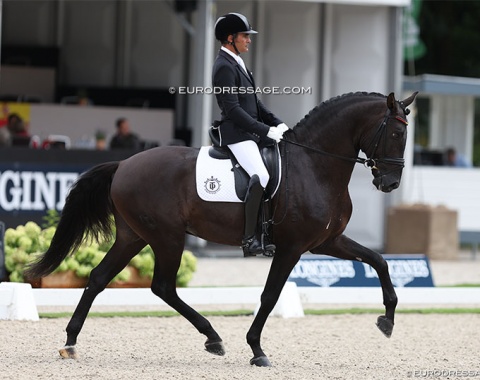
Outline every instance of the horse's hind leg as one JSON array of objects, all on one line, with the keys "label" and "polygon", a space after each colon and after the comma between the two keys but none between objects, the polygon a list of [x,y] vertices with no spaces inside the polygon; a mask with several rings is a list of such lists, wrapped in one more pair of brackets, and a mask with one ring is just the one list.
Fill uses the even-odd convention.
[{"label": "horse's hind leg", "polygon": [[213,328],[208,320],[179,298],[176,287],[176,275],[180,265],[183,249],[184,235],[176,238],[172,235],[168,236],[168,241],[173,243],[169,245],[163,244],[154,244],[150,243],[154,251],[156,260],[155,265],[154,275],[152,283],[152,292],[163,300],[191,323],[198,331],[206,336],[205,349],[210,353],[223,356],[225,352],[224,346],[222,340],[218,334]]},{"label": "horse's hind leg", "polygon": [[379,316],[377,320],[377,326],[386,337],[390,337],[393,332],[395,311],[398,301],[389,273],[387,264],[384,258],[378,253],[366,248],[345,236],[341,235],[328,245],[322,246],[310,251],[313,253],[320,254],[324,254],[343,259],[365,262],[375,269],[378,275],[382,289],[383,297],[383,302],[386,311],[384,316]]},{"label": "horse's hind leg", "polygon": [[97,295],[105,289],[108,284],[129,262],[146,244],[142,239],[140,239],[127,225],[120,227],[117,223],[117,237],[115,242],[104,258],[97,267],[92,270],[88,283],[69,323],[66,328],[67,336],[65,347],[59,350],[61,356],[65,358],[71,358],[75,359],[77,356],[75,346],[77,342],[77,338],[81,330],[90,309]]}]

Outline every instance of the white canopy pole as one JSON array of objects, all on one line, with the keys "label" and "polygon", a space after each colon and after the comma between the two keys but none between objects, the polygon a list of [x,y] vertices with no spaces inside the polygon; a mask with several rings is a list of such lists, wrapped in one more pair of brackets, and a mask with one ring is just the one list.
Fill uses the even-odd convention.
[{"label": "white canopy pole", "polygon": [[197,21],[195,26],[196,32],[193,37],[193,58],[190,64],[190,69],[192,73],[192,81],[188,85],[190,90],[196,93],[191,95],[187,94],[180,96],[189,96],[189,123],[193,128],[192,145],[197,147],[210,144],[208,134],[208,130],[212,122],[212,107],[214,95],[202,93],[206,88],[211,88],[212,84],[211,80],[211,76],[214,54],[213,50],[215,41],[214,34],[214,20],[215,10],[213,0],[198,1]]}]

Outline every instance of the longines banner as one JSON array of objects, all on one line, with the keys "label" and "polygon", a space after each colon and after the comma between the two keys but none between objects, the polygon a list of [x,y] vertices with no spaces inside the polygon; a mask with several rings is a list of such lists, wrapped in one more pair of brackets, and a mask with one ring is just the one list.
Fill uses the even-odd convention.
[{"label": "longines banner", "polygon": [[77,178],[79,174],[96,165],[105,162],[125,160],[137,151],[127,150],[97,150],[75,149],[70,150],[58,149],[45,149],[11,148],[5,147],[0,150],[0,221],[4,222],[7,228],[14,228],[29,221],[33,221],[40,225],[44,222],[43,218],[48,210],[55,209],[61,211],[70,188],[73,183]]},{"label": "longines banner", "polygon": [[85,168],[85,166],[73,165],[18,164],[13,166],[11,165],[0,165],[0,214],[15,212],[23,212],[27,213],[36,212],[43,212],[52,209],[61,210],[63,206],[70,187],[79,175]]},{"label": "longines banner", "polygon": [[[293,281],[299,286],[342,287],[357,287],[361,286],[372,287],[381,286],[376,271],[368,264],[356,261],[350,261],[324,256],[312,256],[308,255],[301,258],[290,275],[289,281]],[[434,286],[430,267],[428,259],[425,255],[383,255],[388,264],[390,276],[394,287],[430,287]]]}]

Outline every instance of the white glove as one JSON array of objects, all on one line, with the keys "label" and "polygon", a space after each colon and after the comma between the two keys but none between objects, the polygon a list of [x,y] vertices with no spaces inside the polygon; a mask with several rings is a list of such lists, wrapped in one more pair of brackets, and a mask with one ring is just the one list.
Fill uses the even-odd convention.
[{"label": "white glove", "polygon": [[284,131],[276,127],[270,127],[269,131],[266,136],[274,140],[278,143],[281,141]]},{"label": "white glove", "polygon": [[280,123],[282,124],[277,125],[277,128],[281,130],[283,133],[287,131],[288,129],[289,131],[289,127],[284,123]]}]

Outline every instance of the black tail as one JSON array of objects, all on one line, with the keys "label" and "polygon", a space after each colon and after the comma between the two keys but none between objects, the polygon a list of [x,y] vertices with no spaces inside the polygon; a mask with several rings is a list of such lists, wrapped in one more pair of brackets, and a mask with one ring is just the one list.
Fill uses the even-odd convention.
[{"label": "black tail", "polygon": [[49,248],[37,261],[30,264],[24,274],[31,279],[45,276],[53,272],[70,253],[74,252],[87,237],[92,237],[96,239],[103,235],[110,235],[112,230],[112,217],[113,206],[110,195],[111,182],[119,164],[117,161],[98,165],[81,175],[72,187],[66,200],[56,232]]}]

